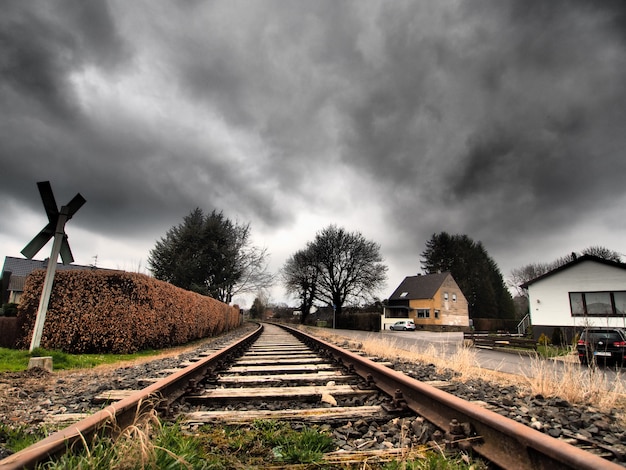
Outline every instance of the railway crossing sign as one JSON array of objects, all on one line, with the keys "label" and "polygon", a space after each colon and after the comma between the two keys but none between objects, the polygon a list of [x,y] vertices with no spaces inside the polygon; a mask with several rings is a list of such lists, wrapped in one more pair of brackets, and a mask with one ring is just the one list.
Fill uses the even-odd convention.
[{"label": "railway crossing sign", "polygon": [[65,225],[86,201],[79,193],[65,206],[58,209],[49,181],[37,182],[38,189],[48,218],[48,223],[24,248],[21,252],[26,258],[31,259],[47,244],[50,239],[54,239],[51,253],[48,263],[46,275],[38,309],[36,320],[30,347],[30,352],[39,347],[51,292],[59,253],[64,264],[69,264],[74,260],[65,233]]}]

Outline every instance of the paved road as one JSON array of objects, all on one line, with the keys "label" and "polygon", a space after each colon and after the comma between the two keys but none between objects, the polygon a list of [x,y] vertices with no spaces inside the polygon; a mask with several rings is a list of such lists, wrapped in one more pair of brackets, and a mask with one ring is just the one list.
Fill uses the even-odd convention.
[{"label": "paved road", "polygon": [[[378,339],[393,342],[397,348],[413,351],[423,352],[432,347],[444,357],[451,357],[463,343],[463,333],[419,331],[391,331],[387,330],[375,333],[369,332],[337,329],[335,333],[342,336],[358,339]],[[541,367],[541,360],[531,357],[512,353],[481,349],[476,349],[476,360],[479,366],[483,368],[532,378],[538,367]],[[616,371],[613,367],[601,368],[597,371],[602,379],[613,389],[616,379],[621,383],[622,390],[626,391],[626,370]],[[583,372],[587,372],[587,367],[579,365],[573,357],[568,365],[561,361],[549,360],[548,366],[554,365],[557,373],[563,373],[570,364]]]}]

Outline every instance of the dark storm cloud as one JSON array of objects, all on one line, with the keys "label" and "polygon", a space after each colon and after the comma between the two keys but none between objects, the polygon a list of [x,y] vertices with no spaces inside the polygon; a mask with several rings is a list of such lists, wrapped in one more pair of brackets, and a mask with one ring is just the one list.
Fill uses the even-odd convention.
[{"label": "dark storm cloud", "polygon": [[0,102],[4,111],[0,117],[0,137],[3,143],[0,149],[0,159],[3,169],[3,181],[0,192],[3,198],[24,197],[31,207],[39,203],[34,182],[39,178],[61,180],[64,186],[69,175],[79,180],[89,176],[89,165],[82,165],[88,158],[83,141],[84,123],[69,81],[70,72],[85,66],[113,67],[127,55],[125,45],[117,35],[105,2],[60,1],[56,2],[31,2],[11,1],[4,3],[0,23]]},{"label": "dark storm cloud", "polygon": [[528,240],[542,240],[541,227],[549,226],[555,237],[568,233],[580,216],[595,214],[626,196],[623,187],[626,108],[626,8],[623,2],[476,0],[464,2],[365,1],[226,1],[204,2],[134,1],[87,2],[77,1],[5,2],[0,22],[0,106],[0,158],[3,179],[0,194],[16,216],[18,206],[41,212],[35,182],[50,179],[61,204],[80,191],[89,202],[72,224],[112,238],[146,238],[149,246],[195,207],[219,210],[267,234],[307,229],[309,240],[320,227],[308,227],[308,220],[351,225],[347,228],[379,234],[390,264],[405,264],[409,253],[416,261],[430,235],[441,230],[467,234],[505,257],[508,245],[521,246]]},{"label": "dark storm cloud", "polygon": [[[562,223],[576,216],[576,212],[598,209],[614,198],[626,167],[621,154],[626,138],[622,130],[626,97],[622,84],[626,78],[626,52],[619,27],[623,19],[623,4],[613,3],[596,9],[583,2],[465,2],[456,10],[449,9],[435,28],[426,24],[433,19],[422,16],[429,9],[416,6],[408,11],[387,4],[379,18],[391,28],[382,28],[385,56],[375,73],[366,74],[361,84],[360,101],[350,109],[351,123],[350,145],[343,157],[361,165],[392,185],[404,188],[402,199],[394,204],[398,226],[412,224],[410,214],[414,214],[415,231],[427,236],[439,230],[466,232],[488,239],[503,240],[532,226],[528,221]],[[440,213],[424,229],[424,212]],[[443,216],[449,209],[462,208],[453,219]],[[414,185],[413,200],[406,199],[406,187]],[[485,221],[497,221],[496,232]]]},{"label": "dark storm cloud", "polygon": [[18,95],[22,99],[41,106],[41,110],[62,118],[69,118],[73,112],[72,97],[68,89],[67,72],[86,63],[109,66],[114,65],[123,53],[123,45],[117,36],[105,2],[84,2],[77,0],[70,0],[59,2],[23,2],[16,0],[4,3],[0,24],[0,43],[3,53],[0,59],[0,76],[2,80],[2,92],[8,100]]}]

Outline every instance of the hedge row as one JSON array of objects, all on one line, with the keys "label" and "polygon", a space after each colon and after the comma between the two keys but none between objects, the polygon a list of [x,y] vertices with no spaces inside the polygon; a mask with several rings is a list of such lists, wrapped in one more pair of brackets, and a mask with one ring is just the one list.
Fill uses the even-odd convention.
[{"label": "hedge row", "polygon": [[[168,283],[137,273],[98,270],[88,271],[69,270],[56,272],[40,346],[44,348],[64,351],[70,353],[130,353],[147,349],[158,349],[184,344],[197,339],[217,335],[240,325],[239,308],[230,306],[214,299],[178,288]],[[45,270],[36,270],[28,276],[18,310],[20,333],[18,347],[29,347],[45,276]]]}]

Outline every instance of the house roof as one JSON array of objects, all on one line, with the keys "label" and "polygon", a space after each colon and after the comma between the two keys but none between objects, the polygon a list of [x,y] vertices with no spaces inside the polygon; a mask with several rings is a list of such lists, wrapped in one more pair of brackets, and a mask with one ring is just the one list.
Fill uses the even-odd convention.
[{"label": "house roof", "polygon": [[13,274],[10,278],[9,283],[8,290],[14,292],[23,292],[26,278],[26,276],[13,276]]},{"label": "house roof", "polygon": [[[8,271],[12,273],[12,276],[28,276],[33,270],[40,269],[47,269],[48,263],[48,259],[44,260],[35,260],[23,258],[11,257],[5,257],[4,266],[2,272]],[[87,266],[57,263],[57,270],[77,270],[96,269],[92,266]]]},{"label": "house roof", "polygon": [[439,273],[413,276],[407,276],[389,298],[390,301],[395,300],[422,299],[429,299],[433,297],[444,281],[451,274],[448,272]]},{"label": "house roof", "polygon": [[543,274],[535,278],[520,285],[521,288],[526,288],[532,284],[563,271],[573,267],[584,262],[590,261],[626,270],[626,264],[609,260],[591,255],[582,255],[565,264]]}]

